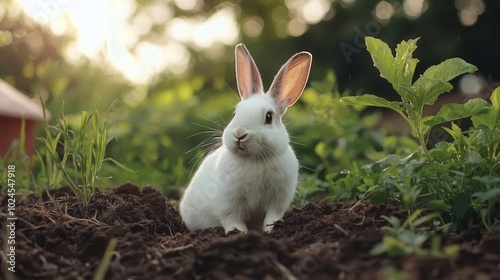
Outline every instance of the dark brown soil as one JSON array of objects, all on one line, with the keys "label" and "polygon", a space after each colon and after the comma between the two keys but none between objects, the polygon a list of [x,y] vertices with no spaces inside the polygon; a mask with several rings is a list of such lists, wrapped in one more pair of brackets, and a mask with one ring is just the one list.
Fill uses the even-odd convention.
[{"label": "dark brown soil", "polygon": [[[381,216],[405,216],[391,207],[360,204],[352,206],[322,202],[309,204],[301,209],[294,208],[287,212],[271,234],[230,232],[226,237],[222,228],[218,228],[189,232],[182,222],[176,206],[155,189],[148,186],[140,188],[132,184],[125,184],[105,193],[98,192],[91,200],[86,218],[81,216],[76,199],[70,190],[62,189],[52,192],[57,206],[45,195],[40,199],[28,196],[17,202],[16,213],[18,218],[16,226],[16,273],[9,272],[5,261],[6,253],[6,234],[1,234],[2,262],[2,279],[92,279],[103,259],[110,240],[115,237],[118,243],[112,252],[110,264],[106,266],[106,279],[500,279],[500,234],[465,234],[451,238],[443,238],[444,243],[458,243],[461,249],[454,257],[447,259],[413,256],[401,258],[391,258],[384,254],[373,257],[368,251],[384,237],[380,228],[388,224]],[[2,195],[0,199],[3,213],[6,205],[6,196]]]}]

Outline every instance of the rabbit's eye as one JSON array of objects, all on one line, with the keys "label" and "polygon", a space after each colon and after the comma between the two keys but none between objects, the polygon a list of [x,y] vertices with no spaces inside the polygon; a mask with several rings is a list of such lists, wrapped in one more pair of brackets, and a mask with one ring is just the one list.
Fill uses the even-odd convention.
[{"label": "rabbit's eye", "polygon": [[234,117],[236,112],[234,111],[233,110],[232,116]]},{"label": "rabbit's eye", "polygon": [[273,116],[272,112],[268,112],[266,113],[265,124],[267,125],[272,124],[272,114]]}]

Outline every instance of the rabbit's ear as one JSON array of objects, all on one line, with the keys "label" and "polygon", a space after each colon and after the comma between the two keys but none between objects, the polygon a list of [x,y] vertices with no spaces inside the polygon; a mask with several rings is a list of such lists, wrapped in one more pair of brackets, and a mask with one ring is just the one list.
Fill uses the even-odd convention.
[{"label": "rabbit's ear", "polygon": [[274,79],[269,91],[270,93],[277,102],[284,113],[288,107],[294,104],[298,99],[302,93],[308,80],[312,61],[312,55],[307,52],[300,52],[291,57],[282,67]]},{"label": "rabbit's ear", "polygon": [[246,47],[242,44],[238,44],[235,49],[235,53],[236,75],[238,90],[240,95],[242,99],[246,99],[253,94],[258,93],[263,93],[263,89],[262,82],[259,71],[254,61]]}]

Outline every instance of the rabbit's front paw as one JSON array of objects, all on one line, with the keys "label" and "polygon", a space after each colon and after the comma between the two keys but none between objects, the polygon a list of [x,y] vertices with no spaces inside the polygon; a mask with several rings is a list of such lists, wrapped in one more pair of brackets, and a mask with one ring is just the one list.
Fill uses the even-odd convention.
[{"label": "rabbit's front paw", "polygon": [[277,211],[269,211],[266,216],[263,223],[264,231],[268,233],[272,232],[274,225],[275,222],[280,220],[282,216],[282,214],[278,214]]},{"label": "rabbit's front paw", "polygon": [[272,223],[271,225],[267,225],[264,227],[264,231],[267,233],[271,233],[273,229],[274,225]]},{"label": "rabbit's front paw", "polygon": [[241,231],[239,232],[244,233],[248,232],[248,229],[246,225],[240,222],[227,222],[229,223],[224,223],[224,225],[223,226],[226,234],[231,231],[236,230],[234,229]]}]

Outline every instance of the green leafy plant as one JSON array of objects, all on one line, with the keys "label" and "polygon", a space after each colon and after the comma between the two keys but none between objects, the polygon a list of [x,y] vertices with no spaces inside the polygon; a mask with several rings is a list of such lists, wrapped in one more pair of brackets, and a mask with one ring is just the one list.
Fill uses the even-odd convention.
[{"label": "green leafy plant", "polygon": [[[476,132],[469,137],[472,141],[479,139],[484,145],[481,147],[485,156],[477,159],[478,164],[482,165],[486,172],[480,176],[473,176],[472,179],[478,183],[484,184],[485,188],[473,194],[473,205],[479,212],[483,222],[490,231],[500,232],[500,224],[498,204],[500,204],[500,148],[500,87],[494,90],[490,98],[491,104],[483,113],[472,117],[472,119]],[[455,131],[449,131],[450,134],[460,137]]]},{"label": "green leafy plant", "polygon": [[387,44],[380,40],[372,37],[366,37],[366,46],[372,57],[375,66],[379,71],[381,76],[390,83],[401,98],[400,102],[392,102],[372,94],[366,94],[361,96],[347,97],[342,98],[341,102],[345,104],[384,107],[393,110],[403,117],[410,127],[412,135],[418,139],[425,154],[429,158],[426,146],[429,135],[430,129],[437,124],[471,116],[483,110],[486,102],[481,99],[474,99],[465,104],[448,104],[443,106],[437,115],[424,117],[423,112],[424,106],[433,104],[441,94],[448,92],[453,88],[449,81],[463,73],[474,73],[477,69],[474,65],[470,64],[459,58],[452,58],[429,68],[414,82],[414,72],[419,59],[411,57],[417,46],[418,39],[403,41],[396,47],[395,57]]},{"label": "green leafy plant", "polygon": [[[407,156],[397,155],[388,155],[372,164],[366,165],[357,174],[363,177],[363,183],[357,188],[364,190],[364,198],[376,203],[392,203],[406,210],[411,214],[419,212],[423,208],[439,212],[443,225],[442,230],[455,231],[465,227],[474,216],[480,217],[484,226],[491,231],[500,231],[499,211],[500,195],[500,166],[499,162],[500,127],[500,87],[493,92],[490,99],[491,105],[483,99],[473,99],[464,104],[445,104],[436,115],[423,116],[423,107],[434,103],[440,94],[450,90],[453,86],[447,81],[461,74],[474,72],[476,67],[458,58],[450,59],[429,68],[413,83],[414,70],[418,60],[412,57],[417,40],[404,41],[398,45],[394,57],[387,45],[378,39],[367,37],[366,43],[375,65],[379,69],[381,76],[388,80],[401,98],[401,102],[391,102],[383,98],[368,94],[360,96],[340,98],[342,103],[353,105],[386,107],[398,112],[409,124],[413,136],[419,140],[420,149]],[[429,151],[426,146],[431,128],[439,124],[471,116],[473,126],[465,131],[455,124],[443,128],[452,138],[452,142],[439,142]]]},{"label": "green leafy plant", "polygon": [[111,162],[122,169],[133,173],[129,168],[110,157],[106,157],[106,147],[113,138],[108,136],[109,122],[109,110],[101,121],[97,105],[91,112],[82,111],[80,121],[77,129],[72,129],[68,123],[67,119],[63,114],[61,119],[56,126],[47,125],[45,129],[45,136],[37,138],[42,144],[42,148],[36,152],[39,160],[42,164],[42,170],[46,172],[47,184],[47,188],[52,187],[59,186],[62,181],[70,187],[74,193],[79,199],[79,207],[82,215],[86,215],[88,204],[95,190],[100,188],[102,181],[111,178],[101,176],[103,165],[107,162]]},{"label": "green leafy plant", "polygon": [[295,198],[295,204],[299,206],[304,204],[311,200],[317,200],[327,197],[331,200],[336,201],[341,200],[347,203],[356,202],[366,191],[366,185],[373,181],[364,170],[363,166],[385,158],[388,154],[405,155],[414,151],[418,146],[414,141],[406,137],[394,136],[387,136],[373,128],[380,121],[380,116],[373,114],[361,114],[365,106],[343,106],[340,101],[343,96],[348,96],[348,92],[340,93],[337,88],[337,81],[333,72],[328,72],[323,81],[313,81],[303,94],[298,105],[305,105],[302,107],[290,108],[291,112],[288,116],[291,120],[290,133],[298,143],[294,143],[294,149],[299,155],[303,167],[297,196]]},{"label": "green leafy plant", "polygon": [[[429,233],[429,228],[424,226],[430,223],[440,215],[438,214],[429,214],[419,217],[421,211],[415,213],[411,216],[402,224],[398,218],[393,216],[389,217],[383,216],[384,219],[388,221],[389,225],[381,229],[386,233],[381,242],[375,245],[370,252],[373,256],[385,253],[394,258],[398,258],[413,254],[421,256],[428,256],[436,258],[449,258],[459,251],[459,246],[455,245],[441,246],[441,240],[439,236],[435,236],[431,237]],[[430,246],[426,248],[425,243],[430,239]]]}]

